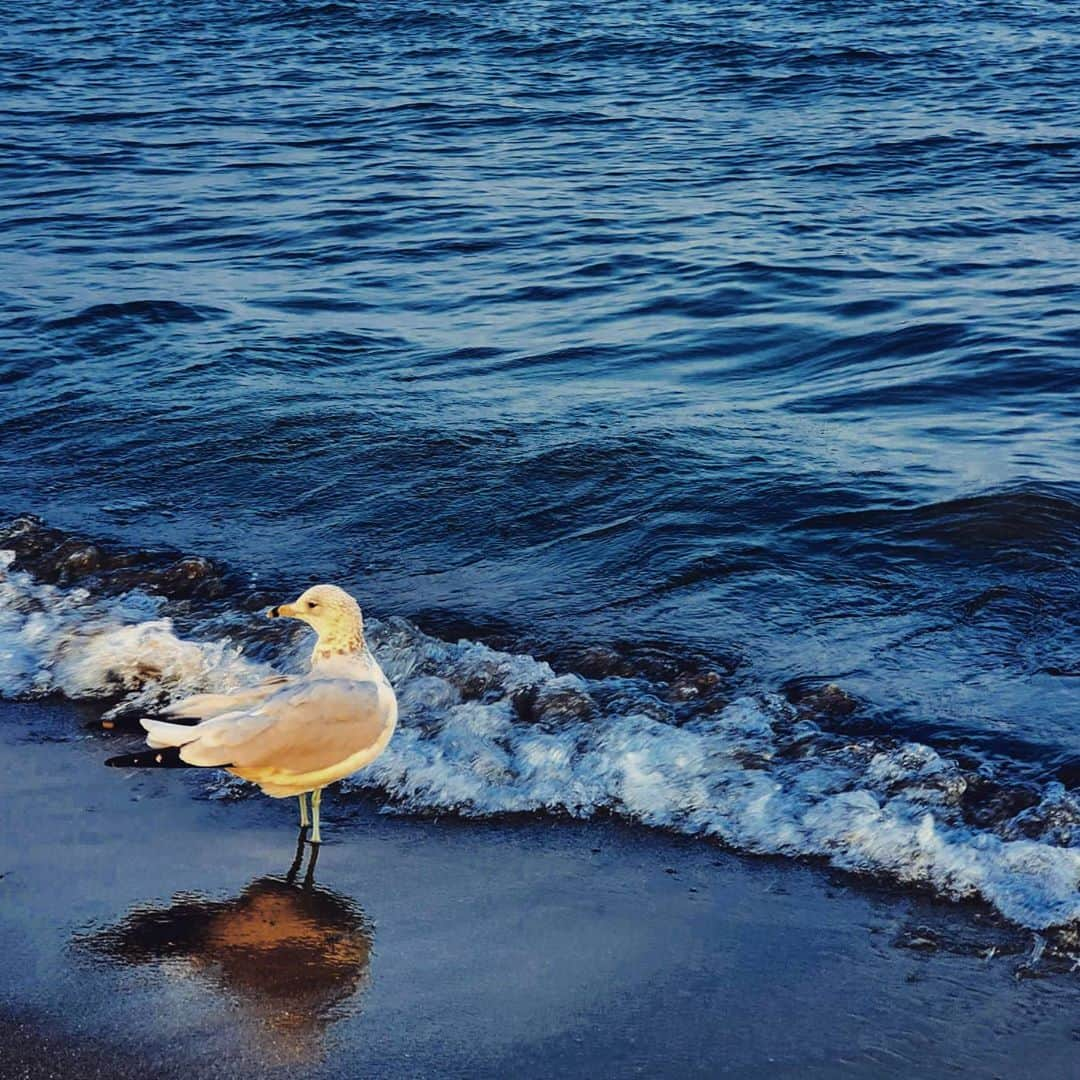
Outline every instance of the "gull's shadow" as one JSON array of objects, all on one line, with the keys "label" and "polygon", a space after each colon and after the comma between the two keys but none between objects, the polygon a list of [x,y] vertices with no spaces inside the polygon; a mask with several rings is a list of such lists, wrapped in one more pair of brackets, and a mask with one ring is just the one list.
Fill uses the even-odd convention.
[{"label": "gull's shadow", "polygon": [[256,878],[234,899],[216,900],[186,894],[168,906],[138,906],[116,924],[101,931],[79,936],[74,944],[98,957],[121,966],[163,964],[173,971],[181,966],[257,1021],[260,1030],[285,1036],[283,1043],[301,1055],[314,1048],[312,1044],[336,1016],[367,985],[373,941],[373,925],[355,902],[314,883],[314,871],[319,849],[313,845],[307,870],[301,875],[307,830],[301,829],[294,861],[285,875]]}]

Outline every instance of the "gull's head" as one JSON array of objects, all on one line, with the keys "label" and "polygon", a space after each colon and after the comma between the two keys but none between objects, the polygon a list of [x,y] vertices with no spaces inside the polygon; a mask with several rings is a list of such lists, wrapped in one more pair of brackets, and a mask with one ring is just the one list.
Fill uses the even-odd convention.
[{"label": "gull's head", "polygon": [[270,618],[295,618],[308,624],[318,634],[320,641],[339,648],[357,648],[363,643],[363,622],[360,606],[352,596],[336,585],[320,584],[309,588],[294,601],[271,608],[267,613]]}]

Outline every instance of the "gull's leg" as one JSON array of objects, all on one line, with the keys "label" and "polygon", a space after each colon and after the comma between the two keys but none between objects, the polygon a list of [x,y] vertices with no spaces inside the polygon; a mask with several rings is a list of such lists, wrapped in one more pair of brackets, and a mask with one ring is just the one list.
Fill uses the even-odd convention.
[{"label": "gull's leg", "polygon": [[313,823],[313,828],[311,838],[313,844],[321,844],[320,825],[320,811],[322,788],[317,788],[312,793],[311,800],[311,804]]},{"label": "gull's leg", "polygon": [[314,884],[314,874],[317,860],[321,849],[321,844],[311,844],[311,853],[306,873],[303,880],[303,888],[308,889],[312,888]]},{"label": "gull's leg", "polygon": [[302,863],[307,829],[306,826],[301,826],[298,833],[297,843],[297,847],[294,859],[286,875],[286,882],[291,885],[294,881]]},{"label": "gull's leg", "polygon": [[308,813],[306,797],[306,793],[301,793],[298,797],[300,812],[300,827],[305,828],[310,825]]}]

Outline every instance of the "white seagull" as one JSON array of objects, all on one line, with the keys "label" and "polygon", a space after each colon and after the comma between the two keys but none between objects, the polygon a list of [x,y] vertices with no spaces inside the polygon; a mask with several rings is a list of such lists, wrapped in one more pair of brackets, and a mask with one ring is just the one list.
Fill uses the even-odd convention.
[{"label": "white seagull", "polygon": [[307,589],[295,602],[270,608],[267,616],[294,618],[307,623],[317,634],[309,673],[300,677],[280,675],[229,694],[199,694],[170,705],[162,714],[180,721],[142,719],[151,750],[109,759],[105,764],[117,766],[175,767],[182,765],[220,768],[256,784],[271,798],[299,797],[301,828],[309,826],[306,794],[311,793],[311,843],[321,843],[319,815],[322,788],[367,766],[384,751],[397,725],[397,706],[394,691],[364,640],[362,612],[355,599],[338,586],[320,584]]}]

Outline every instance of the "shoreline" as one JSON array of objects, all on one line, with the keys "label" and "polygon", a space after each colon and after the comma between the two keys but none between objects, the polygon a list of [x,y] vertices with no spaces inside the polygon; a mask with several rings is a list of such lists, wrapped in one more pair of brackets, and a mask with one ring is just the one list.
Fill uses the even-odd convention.
[{"label": "shoreline", "polygon": [[[514,813],[566,815],[582,821],[608,817],[757,854],[802,858],[964,902],[977,897],[1010,923],[1049,934],[1058,958],[1080,952],[1080,852],[1069,844],[1078,813],[1056,766],[1035,777],[1030,768],[908,738],[841,686],[814,678],[773,691],[731,683],[732,675],[676,650],[603,649],[564,671],[530,652],[507,652],[479,640],[434,637],[403,616],[368,620],[370,643],[409,717],[379,760],[343,785],[352,793],[367,790],[413,812],[503,820]],[[20,614],[4,625],[0,653],[11,652],[0,694],[16,700],[53,691],[69,701],[97,701],[103,727],[131,727],[138,716],[189,693],[247,685],[275,672],[305,670],[311,650],[304,631],[285,633],[262,617],[269,597],[230,581],[230,571],[199,556],[108,550],[22,517],[5,531],[3,606]],[[242,783],[220,773],[206,783],[222,790]]]},{"label": "shoreline", "polygon": [[207,799],[181,773],[119,774],[100,767],[109,747],[78,726],[76,708],[62,703],[0,703],[0,765],[7,780],[0,888],[0,942],[10,970],[0,997],[0,1064],[6,1077],[177,1075],[403,1076],[845,1075],[858,1076],[1061,1075],[1074,1064],[1080,985],[1068,977],[1026,978],[1018,941],[984,959],[997,933],[974,912],[917,896],[874,890],[818,866],[732,854],[710,845],[613,822],[470,822],[380,815],[369,806],[327,798],[324,843],[311,884],[284,880],[296,850],[292,801]]}]

